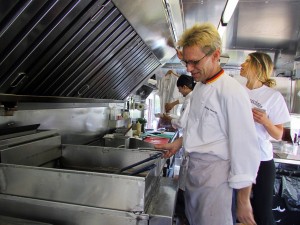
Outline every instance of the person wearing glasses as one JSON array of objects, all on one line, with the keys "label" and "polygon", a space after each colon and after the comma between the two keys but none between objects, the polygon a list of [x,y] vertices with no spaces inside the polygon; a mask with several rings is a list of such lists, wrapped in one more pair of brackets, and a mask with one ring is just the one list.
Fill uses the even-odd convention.
[{"label": "person wearing glasses", "polygon": [[241,66],[240,75],[248,80],[245,87],[250,97],[250,100],[252,104],[253,119],[254,119],[258,137],[260,154],[260,160],[261,160],[256,181],[252,188],[252,192],[253,192],[251,200],[255,220],[258,225],[276,225],[272,210],[273,202],[273,191],[275,179],[275,166],[273,158],[273,148],[270,139],[271,137],[277,140],[281,140],[284,129],[283,124],[290,121],[290,115],[285,100],[279,91],[272,89],[276,84],[275,80],[270,78],[273,71],[273,62],[268,54],[260,52],[255,52],[249,54],[245,61]]},{"label": "person wearing glasses", "polygon": [[182,138],[178,138],[174,142],[162,145],[156,145],[156,149],[165,149],[164,154],[166,158],[175,154],[182,146],[185,148],[187,160],[184,199],[185,197],[185,212],[190,225],[230,225],[234,224],[231,210],[233,189],[237,189],[237,214],[239,221],[246,225],[255,225],[250,199],[251,186],[255,181],[259,165],[259,159],[258,142],[254,122],[252,118],[251,104],[247,92],[241,84],[224,72],[219,63],[221,52],[221,39],[216,28],[209,23],[195,25],[183,33],[178,43],[182,53],[182,61],[196,82],[191,98],[189,114],[185,129]]}]

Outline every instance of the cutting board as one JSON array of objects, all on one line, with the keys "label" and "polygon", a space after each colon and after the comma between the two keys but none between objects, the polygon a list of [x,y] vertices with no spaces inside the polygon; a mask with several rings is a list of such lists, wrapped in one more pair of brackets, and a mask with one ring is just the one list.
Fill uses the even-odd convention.
[{"label": "cutting board", "polygon": [[149,136],[151,137],[146,137],[143,141],[153,144],[164,144],[168,143],[170,139],[168,138],[157,137],[153,137]]}]

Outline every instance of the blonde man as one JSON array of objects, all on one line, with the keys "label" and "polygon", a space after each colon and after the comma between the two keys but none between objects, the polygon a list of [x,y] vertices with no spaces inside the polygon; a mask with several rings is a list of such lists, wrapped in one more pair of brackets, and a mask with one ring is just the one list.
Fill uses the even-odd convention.
[{"label": "blonde man", "polygon": [[251,186],[255,181],[259,163],[258,141],[252,116],[250,101],[246,91],[237,81],[226,74],[220,66],[219,62],[221,51],[221,39],[215,27],[209,23],[197,24],[184,32],[178,44],[182,51],[182,62],[197,83],[191,97],[190,109],[185,131],[183,137],[172,143],[155,146],[167,150],[164,157],[171,157],[183,145],[188,155],[188,162],[185,190],[185,200],[186,214],[190,225],[233,225],[231,209],[233,189],[238,189],[237,200],[239,221],[246,225],[252,225],[256,224],[253,217],[250,201]]}]

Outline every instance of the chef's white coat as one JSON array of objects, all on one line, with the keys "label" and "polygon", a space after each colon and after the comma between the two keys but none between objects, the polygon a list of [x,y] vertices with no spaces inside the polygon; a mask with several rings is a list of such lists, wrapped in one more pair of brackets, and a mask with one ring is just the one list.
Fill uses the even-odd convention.
[{"label": "chef's white coat", "polygon": [[238,189],[249,186],[254,183],[260,162],[258,141],[251,109],[251,105],[249,97],[245,89],[234,79],[225,73],[214,82],[205,84],[198,82],[195,87],[192,94],[189,113],[187,121],[186,129],[183,136],[183,144],[187,152],[205,153],[216,156],[224,160],[230,160],[230,171],[228,175],[229,187]]},{"label": "chef's white coat", "polygon": [[235,80],[226,74],[225,75],[223,69],[205,84],[198,82],[195,87],[192,94],[189,113],[185,130],[183,134],[183,144],[188,155],[189,163],[187,167],[187,174],[185,182],[185,211],[190,224],[195,225],[233,225],[231,209],[232,197],[232,188],[239,188],[247,187],[254,183],[260,162],[258,141],[254,124],[249,96],[243,87]]}]

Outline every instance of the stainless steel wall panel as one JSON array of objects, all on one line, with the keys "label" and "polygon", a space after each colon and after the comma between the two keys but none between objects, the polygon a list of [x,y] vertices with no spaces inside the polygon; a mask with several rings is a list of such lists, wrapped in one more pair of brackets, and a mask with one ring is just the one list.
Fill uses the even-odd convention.
[{"label": "stainless steel wall panel", "polygon": [[39,123],[40,125],[39,129],[46,130],[54,129],[58,130],[64,144],[86,144],[92,141],[98,140],[100,138],[111,131],[108,125],[109,111],[108,103],[103,104],[99,103],[94,104],[93,107],[83,104],[84,105],[72,103],[68,108],[64,108],[64,104],[59,108],[55,108],[49,103],[44,103],[50,108],[32,110],[35,106],[28,106],[25,110],[20,107],[18,111],[14,112],[14,117],[6,116],[0,116],[0,124],[6,124],[12,121],[21,125],[28,124],[34,124]]}]

